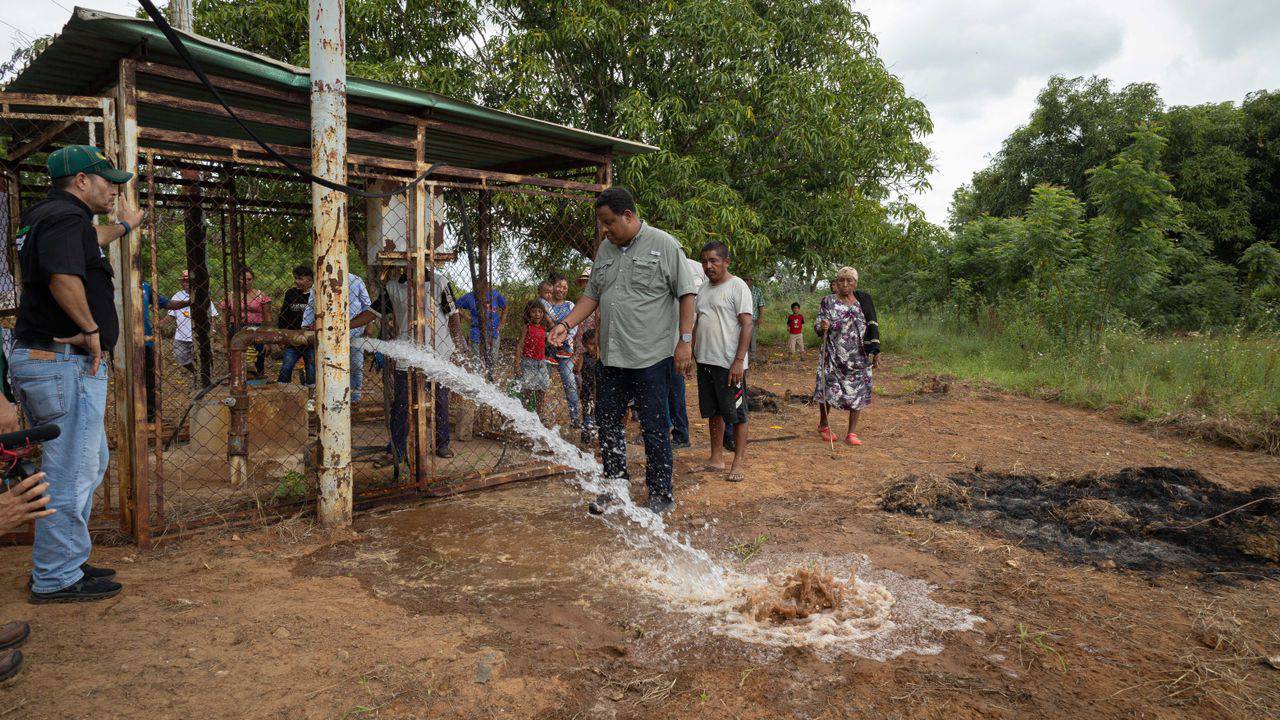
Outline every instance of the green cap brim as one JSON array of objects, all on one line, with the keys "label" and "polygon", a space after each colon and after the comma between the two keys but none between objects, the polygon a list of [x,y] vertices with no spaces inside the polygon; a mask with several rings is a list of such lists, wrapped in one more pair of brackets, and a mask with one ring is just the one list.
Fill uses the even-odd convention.
[{"label": "green cap brim", "polygon": [[112,168],[105,168],[93,173],[101,176],[115,184],[123,184],[129,182],[133,177],[133,173]]}]

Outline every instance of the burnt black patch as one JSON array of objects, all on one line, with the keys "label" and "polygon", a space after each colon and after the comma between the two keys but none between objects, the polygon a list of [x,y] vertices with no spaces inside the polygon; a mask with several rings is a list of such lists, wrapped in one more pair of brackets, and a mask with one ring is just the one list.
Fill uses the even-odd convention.
[{"label": "burnt black patch", "polygon": [[1162,467],[1130,468],[1111,475],[1088,475],[1066,479],[983,472],[957,473],[946,479],[907,477],[890,485],[880,497],[883,509],[928,517],[934,520],[990,530],[1024,546],[1057,553],[1072,561],[1154,572],[1187,569],[1218,575],[1280,575],[1280,487],[1258,488],[1250,492],[1233,491],[1210,481],[1194,470]]}]

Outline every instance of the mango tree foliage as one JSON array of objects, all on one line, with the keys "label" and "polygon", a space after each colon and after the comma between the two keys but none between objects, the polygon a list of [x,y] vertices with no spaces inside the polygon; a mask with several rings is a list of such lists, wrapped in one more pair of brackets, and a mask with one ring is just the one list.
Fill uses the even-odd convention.
[{"label": "mango tree foliage", "polygon": [[1079,198],[1085,197],[1088,190],[1087,172],[1109,160],[1128,144],[1130,134],[1142,124],[1157,118],[1162,109],[1157,87],[1150,83],[1135,83],[1113,92],[1110,80],[1094,76],[1089,78],[1053,76],[1037,98],[1037,104],[1027,125],[1018,128],[1007,138],[989,166],[975,174],[970,184],[959,189],[953,198],[952,226],[956,227],[983,214],[1007,218],[1021,213],[1031,198],[1032,189],[1041,184],[1060,185]]},{"label": "mango tree foliage", "polygon": [[1133,134],[1133,144],[1104,164],[1089,171],[1089,200],[1097,215],[1091,223],[1093,243],[1092,258],[1102,294],[1112,302],[1115,309],[1131,318],[1145,317],[1150,311],[1149,302],[1169,271],[1169,261],[1173,248],[1170,235],[1182,228],[1179,204],[1173,196],[1173,184],[1161,170],[1160,158],[1167,141],[1149,128],[1143,128]]},{"label": "mango tree foliage", "polygon": [[[482,71],[481,54],[477,52],[475,37],[482,25],[482,8],[471,0],[349,0],[345,2],[346,16],[348,73],[355,76],[401,84],[460,97],[471,97]],[[270,57],[304,67],[309,66],[308,21],[308,0],[193,0],[196,33]]]},{"label": "mango tree foliage", "polygon": [[918,139],[931,128],[927,112],[882,65],[865,17],[838,0],[661,0],[571,0],[557,3],[497,0],[492,5],[501,30],[490,42],[495,72],[482,98],[491,104],[657,145],[659,152],[618,162],[614,182],[634,189],[646,218],[676,235],[693,252],[709,239],[728,242],[740,267],[762,270],[784,264],[805,276],[822,274],[882,242],[890,205],[903,192],[923,186],[929,154]]}]

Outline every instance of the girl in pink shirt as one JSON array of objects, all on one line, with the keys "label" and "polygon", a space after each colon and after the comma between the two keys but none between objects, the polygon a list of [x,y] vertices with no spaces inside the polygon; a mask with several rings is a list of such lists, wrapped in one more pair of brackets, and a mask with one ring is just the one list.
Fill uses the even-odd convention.
[{"label": "girl in pink shirt", "polygon": [[[254,272],[245,267],[242,277],[241,289],[243,294],[238,313],[227,313],[231,305],[225,299],[220,305],[220,309],[227,314],[232,334],[245,327],[258,327],[269,326],[271,320],[270,305],[273,299],[254,287]],[[261,376],[264,370],[265,358],[265,347],[261,344],[253,344],[253,357],[247,358],[253,361],[254,376]]]}]

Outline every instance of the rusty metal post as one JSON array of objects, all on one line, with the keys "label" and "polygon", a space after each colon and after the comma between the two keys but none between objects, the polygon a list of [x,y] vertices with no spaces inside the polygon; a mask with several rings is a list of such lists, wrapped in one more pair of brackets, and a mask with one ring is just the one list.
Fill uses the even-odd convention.
[{"label": "rusty metal post", "polygon": [[[427,300],[434,295],[434,282],[428,287],[426,277],[430,215],[428,189],[424,183],[418,183],[407,195],[409,214],[409,234],[407,240],[410,309],[408,315],[411,333],[407,336],[417,345],[430,341],[434,348],[435,304]],[[428,383],[420,373],[410,369],[409,382],[411,426],[413,431],[412,470],[420,489],[425,488],[429,456],[434,453],[434,383]],[[426,123],[419,123],[416,130],[415,145],[416,173],[425,171]]]},{"label": "rusty metal post", "polygon": [[[318,373],[316,391],[319,426],[319,520],[327,527],[349,526],[352,514],[351,424],[347,217],[346,194],[312,184],[313,240],[315,271],[314,297],[316,316]],[[309,0],[310,42],[312,172],[319,177],[345,184],[347,178],[345,24],[343,0]]]},{"label": "rusty metal post", "polygon": [[[123,480],[129,485],[128,497],[131,502],[121,511],[131,513],[135,539],[143,548],[150,544],[150,497],[149,493],[146,437],[144,432],[145,412],[144,335],[141,296],[141,240],[137,232],[125,236],[111,246],[111,258],[117,277],[122,331],[114,362],[117,394],[116,416],[118,432],[117,464]],[[138,207],[138,134],[136,80],[136,61],[124,58],[120,61],[114,101],[116,113],[113,123],[104,126],[114,130],[110,145],[120,169],[133,173],[133,178],[121,189],[116,207]]]}]

